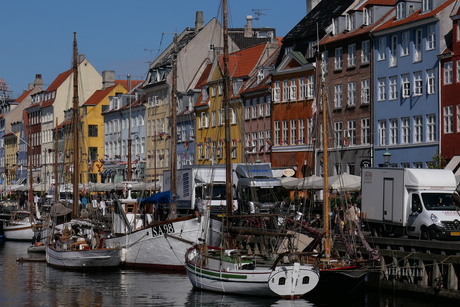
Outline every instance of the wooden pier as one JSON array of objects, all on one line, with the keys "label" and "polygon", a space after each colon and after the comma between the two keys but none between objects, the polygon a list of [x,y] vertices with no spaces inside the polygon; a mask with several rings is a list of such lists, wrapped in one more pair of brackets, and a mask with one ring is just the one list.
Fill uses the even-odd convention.
[{"label": "wooden pier", "polygon": [[[459,278],[460,276],[460,242],[456,241],[423,241],[415,239],[393,238],[374,237],[366,236],[366,239],[369,244],[380,251],[380,263],[377,263],[374,268],[370,270],[368,286],[392,291],[426,295],[439,298],[460,300]],[[344,246],[336,242],[334,249],[341,252],[345,251]],[[366,257],[367,251],[361,246],[358,251]]]}]

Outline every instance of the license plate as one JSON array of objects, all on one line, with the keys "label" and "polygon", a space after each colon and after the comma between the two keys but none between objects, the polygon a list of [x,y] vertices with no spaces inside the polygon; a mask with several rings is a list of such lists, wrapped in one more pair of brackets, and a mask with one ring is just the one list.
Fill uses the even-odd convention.
[{"label": "license plate", "polygon": [[451,232],[451,236],[460,236],[460,232]]}]

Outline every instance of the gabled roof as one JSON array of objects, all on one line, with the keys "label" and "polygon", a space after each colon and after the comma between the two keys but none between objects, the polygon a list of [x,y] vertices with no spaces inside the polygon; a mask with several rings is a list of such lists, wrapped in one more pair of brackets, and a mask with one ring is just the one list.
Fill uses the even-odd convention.
[{"label": "gabled roof", "polygon": [[363,8],[373,6],[392,6],[396,4],[394,3],[398,1],[392,0],[369,0],[365,2],[362,5],[357,8],[357,10],[363,10]]},{"label": "gabled roof", "polygon": [[72,69],[70,69],[58,75],[58,76],[48,87],[45,92],[51,92],[57,90],[67,78],[71,75],[72,71]]},{"label": "gabled roof", "polygon": [[420,9],[411,14],[405,18],[397,20],[396,17],[391,18],[378,27],[373,30],[375,31],[380,31],[389,29],[403,25],[413,22],[419,21],[436,15],[443,10],[456,1],[454,0],[446,0],[446,1],[431,11],[427,13],[422,13]]},{"label": "gabled roof", "polygon": [[23,92],[15,101],[16,103],[20,103],[27,97],[28,97],[33,90],[34,89],[30,89],[30,90]]},{"label": "gabled roof", "polygon": [[[255,67],[257,63],[259,63],[262,53],[265,49],[268,44],[264,43],[262,44],[245,49],[235,52],[229,55],[229,59],[228,68],[229,74],[232,78],[248,76]],[[220,64],[223,68],[223,55],[220,58]]]},{"label": "gabled roof", "polygon": [[332,17],[340,15],[355,1],[353,0],[322,0],[282,39],[283,43],[290,41],[297,41],[312,37],[320,37],[324,36],[325,30],[331,23]]},{"label": "gabled roof", "polygon": [[115,85],[108,87],[104,89],[95,91],[91,97],[82,105],[86,106],[94,106],[100,103],[102,99],[104,99],[113,89],[117,87],[118,84],[115,84]]}]

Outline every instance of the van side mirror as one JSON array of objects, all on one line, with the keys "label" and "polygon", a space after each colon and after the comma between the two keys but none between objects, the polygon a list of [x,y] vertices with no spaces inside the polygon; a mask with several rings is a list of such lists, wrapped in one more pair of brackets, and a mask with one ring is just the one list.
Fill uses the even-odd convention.
[{"label": "van side mirror", "polygon": [[417,202],[413,202],[412,204],[411,211],[414,212],[420,213],[422,212],[422,208],[421,207]]}]

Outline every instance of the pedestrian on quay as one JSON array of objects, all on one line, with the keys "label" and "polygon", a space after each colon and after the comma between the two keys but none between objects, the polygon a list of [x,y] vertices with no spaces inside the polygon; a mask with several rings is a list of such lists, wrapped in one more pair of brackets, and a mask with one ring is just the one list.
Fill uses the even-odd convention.
[{"label": "pedestrian on quay", "polygon": [[347,223],[346,223],[349,234],[350,235],[355,234],[356,228],[356,214],[354,206],[350,203],[348,204],[348,208],[346,211],[346,219]]},{"label": "pedestrian on quay", "polygon": [[19,208],[22,210],[26,209],[25,208],[25,197],[24,193],[21,193],[19,196]]}]

